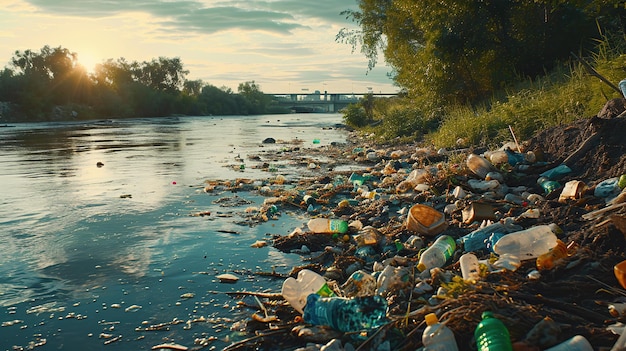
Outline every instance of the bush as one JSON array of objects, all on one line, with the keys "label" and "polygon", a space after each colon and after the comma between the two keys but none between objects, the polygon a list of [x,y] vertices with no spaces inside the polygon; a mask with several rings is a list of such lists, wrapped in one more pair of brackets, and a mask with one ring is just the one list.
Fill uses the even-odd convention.
[{"label": "bush", "polygon": [[368,119],[364,108],[359,104],[349,104],[343,111],[344,114],[343,119],[344,123],[351,127],[358,128],[366,126],[368,122]]}]

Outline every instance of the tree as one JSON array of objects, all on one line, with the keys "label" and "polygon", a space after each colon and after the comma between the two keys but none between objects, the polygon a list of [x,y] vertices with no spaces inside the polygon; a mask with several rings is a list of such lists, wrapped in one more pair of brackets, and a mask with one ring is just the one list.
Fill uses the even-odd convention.
[{"label": "tree", "polygon": [[[354,50],[360,46],[360,50],[369,60],[369,69],[377,63],[379,52],[383,52],[385,61],[394,69],[394,78],[397,84],[406,89],[410,96],[425,96],[432,100],[448,103],[474,103],[491,96],[495,92],[522,76],[534,76],[542,73],[560,60],[568,59],[571,51],[592,47],[592,40],[598,36],[596,20],[599,13],[610,14],[609,8],[615,10],[614,5],[605,0],[586,1],[544,0],[529,1],[511,0],[498,1],[430,0],[359,0],[359,11],[343,11],[344,15],[359,25],[359,30],[341,30],[335,39],[352,45]],[[613,15],[611,20],[604,20],[605,26],[615,26],[617,15]]]},{"label": "tree", "polygon": [[244,113],[249,114],[258,114],[265,113],[267,105],[268,105],[271,99],[267,96],[261,91],[260,86],[253,81],[249,81],[244,83],[240,83],[238,87],[238,92],[240,96],[244,99],[246,110]]}]

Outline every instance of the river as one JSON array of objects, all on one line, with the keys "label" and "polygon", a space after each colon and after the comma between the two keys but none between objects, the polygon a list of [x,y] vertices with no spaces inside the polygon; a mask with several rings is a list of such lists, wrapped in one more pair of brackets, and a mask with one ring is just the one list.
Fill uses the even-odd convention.
[{"label": "river", "polygon": [[[249,246],[269,233],[285,235],[304,223],[304,218],[285,214],[274,220],[254,226],[239,225],[247,207],[260,205],[265,199],[254,192],[235,194],[228,192],[204,193],[204,180],[245,178],[266,179],[274,175],[252,166],[249,156],[284,147],[284,143],[264,144],[263,140],[270,137],[279,141],[301,139],[301,148],[312,148],[345,141],[345,130],[332,127],[341,121],[340,114],[291,114],[285,115],[198,117],[110,120],[79,122],[15,124],[0,128],[0,180],[2,191],[0,202],[0,323],[0,350],[39,348],[43,350],[147,350],[160,343],[173,342],[192,347],[195,338],[216,338],[210,346],[218,350],[243,336],[234,322],[247,318],[253,311],[236,307],[238,299],[222,293],[241,290],[280,292],[281,281],[251,274],[256,271],[288,272],[302,261],[298,255],[282,253],[270,247],[255,249]],[[235,196],[244,198],[252,203],[224,207],[217,200]],[[214,276],[223,273],[236,273],[241,279],[235,284],[220,283]],[[288,177],[297,177],[298,173],[286,164],[277,169]],[[148,325],[168,325],[159,331],[143,331]],[[200,217],[189,215],[207,210],[211,215]]]}]

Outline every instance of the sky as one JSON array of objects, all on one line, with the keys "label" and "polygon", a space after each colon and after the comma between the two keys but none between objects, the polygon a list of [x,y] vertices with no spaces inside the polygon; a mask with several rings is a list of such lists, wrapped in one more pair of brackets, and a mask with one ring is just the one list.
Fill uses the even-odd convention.
[{"label": "sky", "polygon": [[240,83],[254,81],[264,93],[297,93],[318,91],[332,93],[365,93],[369,91],[391,93],[399,91],[387,74],[392,70],[381,61],[369,72],[366,57],[348,44],[336,42],[335,37],[342,28],[358,29],[355,24],[340,13],[347,9],[357,9],[357,0],[242,0],[238,1],[186,0],[0,0],[0,68],[8,65],[16,50],[30,50],[38,52],[45,45],[55,48],[60,46],[78,54],[78,61],[91,71],[97,63],[110,59],[124,58],[128,61],[144,62],[161,57],[173,58],[179,57],[188,73],[187,80],[201,79],[205,83],[220,87],[227,87],[235,91]]}]

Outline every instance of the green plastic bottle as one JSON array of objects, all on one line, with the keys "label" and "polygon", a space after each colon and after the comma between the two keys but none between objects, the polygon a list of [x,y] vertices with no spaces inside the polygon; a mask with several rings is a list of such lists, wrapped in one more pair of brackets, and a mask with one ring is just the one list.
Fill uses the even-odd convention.
[{"label": "green plastic bottle", "polygon": [[486,310],[482,315],[482,320],[476,328],[474,334],[478,351],[512,351],[512,344],[508,330],[504,324],[498,319],[494,317],[492,312]]}]

